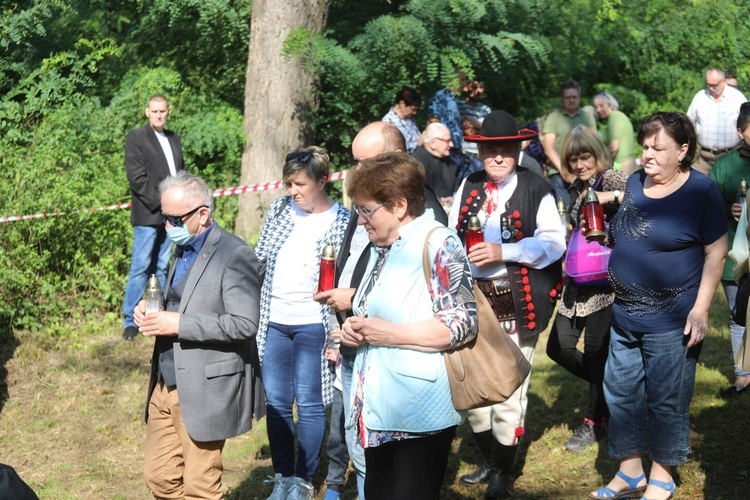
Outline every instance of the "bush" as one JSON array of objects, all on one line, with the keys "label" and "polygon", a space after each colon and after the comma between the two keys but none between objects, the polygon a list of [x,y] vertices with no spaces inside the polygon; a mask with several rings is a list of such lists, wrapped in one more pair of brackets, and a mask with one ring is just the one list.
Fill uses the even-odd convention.
[{"label": "bush", "polygon": [[[27,125],[17,120],[17,134],[5,136],[0,142],[3,153],[0,164],[0,213],[7,215],[65,212],[70,215],[0,223],[0,297],[0,317],[7,314],[13,327],[36,329],[45,324],[64,323],[71,315],[81,311],[119,309],[129,269],[132,235],[128,210],[70,213],[130,201],[130,192],[124,168],[124,137],[129,129],[143,125],[146,119],[143,113],[148,95],[159,91],[171,97],[177,111],[169,127],[183,135],[183,148],[188,168],[202,175],[212,188],[232,185],[238,182],[242,147],[242,118],[239,112],[185,88],[178,74],[162,68],[132,73],[124,80],[120,90],[108,107],[97,100],[76,92]],[[236,200],[217,199],[217,213],[220,223],[231,226],[236,214]]]}]

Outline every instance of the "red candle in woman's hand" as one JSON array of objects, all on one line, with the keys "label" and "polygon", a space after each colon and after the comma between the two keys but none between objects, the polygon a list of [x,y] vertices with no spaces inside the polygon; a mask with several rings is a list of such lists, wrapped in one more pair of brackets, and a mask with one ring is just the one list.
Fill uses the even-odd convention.
[{"label": "red candle in woman's hand", "polygon": [[582,218],[585,219],[586,227],[585,237],[589,241],[593,240],[602,243],[606,238],[606,230],[604,220],[604,211],[593,188],[589,186],[584,206]]},{"label": "red candle in woman's hand", "polygon": [[324,249],[320,264],[320,272],[319,277],[318,292],[327,291],[334,288],[335,276],[335,249],[332,243],[328,243]]}]

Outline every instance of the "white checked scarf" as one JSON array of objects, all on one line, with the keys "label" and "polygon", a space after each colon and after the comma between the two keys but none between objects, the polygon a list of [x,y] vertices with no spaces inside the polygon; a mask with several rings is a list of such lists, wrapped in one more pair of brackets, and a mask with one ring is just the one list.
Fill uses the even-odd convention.
[{"label": "white checked scarf", "polygon": [[[260,308],[260,320],[256,338],[261,365],[263,360],[270,313],[271,288],[278,252],[291,233],[295,223],[292,218],[291,197],[285,196],[274,201],[271,205],[263,225],[255,251],[258,258],[266,260],[266,269],[265,278],[261,289]],[[335,221],[322,238],[315,243],[317,259],[321,258],[324,247],[330,241],[338,251],[341,245],[350,217],[349,211],[340,204]],[[325,350],[321,350],[321,365],[323,402],[326,407],[331,404],[333,396],[333,373],[328,368],[328,362],[325,356]],[[327,319],[330,311],[330,306],[321,304],[321,321],[325,330],[326,338],[330,333],[330,326]]]}]

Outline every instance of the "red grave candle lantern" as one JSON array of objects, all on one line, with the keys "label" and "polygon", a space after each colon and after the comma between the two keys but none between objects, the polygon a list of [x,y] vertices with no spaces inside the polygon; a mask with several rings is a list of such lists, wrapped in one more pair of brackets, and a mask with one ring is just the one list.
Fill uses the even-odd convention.
[{"label": "red grave candle lantern", "polygon": [[318,289],[319,292],[330,290],[334,288],[335,272],[335,246],[331,243],[327,243],[323,251],[320,263],[320,271]]},{"label": "red grave candle lantern", "polygon": [[484,240],[483,230],[482,229],[478,217],[475,215],[471,215],[469,218],[467,231],[466,234],[466,248],[468,253],[475,244],[483,242]]},{"label": "red grave candle lantern", "polygon": [[598,199],[593,187],[589,187],[587,193],[583,210],[583,217],[586,223],[586,232],[585,236],[588,241],[595,241],[602,243],[606,238],[606,230],[604,220],[604,215],[603,208]]}]

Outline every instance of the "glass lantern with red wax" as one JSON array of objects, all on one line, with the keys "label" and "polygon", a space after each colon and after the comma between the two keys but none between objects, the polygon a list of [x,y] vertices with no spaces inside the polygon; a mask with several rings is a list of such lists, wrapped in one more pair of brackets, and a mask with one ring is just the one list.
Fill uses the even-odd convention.
[{"label": "glass lantern with red wax", "polygon": [[606,229],[604,219],[604,213],[603,206],[601,205],[594,189],[590,186],[588,189],[583,208],[583,218],[585,219],[586,227],[585,237],[587,241],[596,241],[602,244],[606,238]]},{"label": "glass lantern with red wax", "polygon": [[478,217],[475,215],[469,215],[468,226],[466,234],[466,248],[467,254],[475,244],[480,243],[484,241],[484,235]]},{"label": "glass lantern with red wax", "polygon": [[320,269],[318,289],[319,292],[330,290],[334,288],[335,274],[335,262],[336,258],[335,253],[335,246],[331,243],[327,243],[324,248],[320,263]]}]

